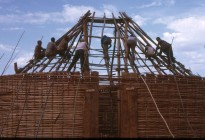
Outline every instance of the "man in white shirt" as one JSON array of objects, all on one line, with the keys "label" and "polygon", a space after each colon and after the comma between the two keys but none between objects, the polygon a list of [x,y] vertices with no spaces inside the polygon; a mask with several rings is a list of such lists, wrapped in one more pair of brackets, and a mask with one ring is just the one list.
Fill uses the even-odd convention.
[{"label": "man in white shirt", "polygon": [[135,47],[137,44],[137,38],[133,35],[132,35],[128,37],[127,41],[127,45],[128,49],[127,47],[126,50],[125,57],[128,58],[129,58],[130,48],[132,50],[131,55],[132,53],[131,58],[132,56],[132,60],[134,63],[135,55]]},{"label": "man in white shirt", "polygon": [[68,73],[80,58],[81,68],[82,72],[83,72],[83,68],[85,59],[85,54],[88,50],[89,48],[87,44],[83,38],[81,38],[79,43],[78,44],[76,48],[75,54],[71,63],[69,67],[68,68]]},{"label": "man in white shirt", "polygon": [[155,49],[149,44],[148,43],[145,47],[145,54],[146,58],[150,59],[153,58],[158,62],[156,63],[160,63],[157,58],[157,57],[155,53]]},{"label": "man in white shirt", "polygon": [[155,50],[151,45],[147,44],[145,47],[145,48],[146,57],[150,58],[148,57],[154,57],[155,55]]}]

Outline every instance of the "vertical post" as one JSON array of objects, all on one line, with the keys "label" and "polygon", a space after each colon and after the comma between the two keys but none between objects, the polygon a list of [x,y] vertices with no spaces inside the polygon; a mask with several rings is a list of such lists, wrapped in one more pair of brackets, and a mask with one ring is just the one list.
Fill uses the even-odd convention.
[{"label": "vertical post", "polygon": [[14,69],[16,74],[20,73],[19,72],[17,64],[17,62],[15,62],[14,65]]},{"label": "vertical post", "polygon": [[[83,32],[85,41],[88,45],[88,36],[87,25],[87,21],[85,21],[83,27]],[[84,71],[89,71],[89,62],[88,57],[89,59],[88,55],[88,51],[87,54],[85,58],[84,67]],[[86,19],[85,18],[85,20],[86,20]]]},{"label": "vertical post", "polygon": [[127,83],[123,85],[123,89],[121,92],[120,113],[120,123],[121,121],[120,128],[120,137],[125,138],[136,138],[137,136],[137,91],[135,87],[130,87],[130,85],[126,79],[126,77],[124,77],[129,75],[125,74],[123,76],[123,83]]},{"label": "vertical post", "polygon": [[[115,18],[113,12],[112,14],[115,26],[115,30],[117,30],[117,46],[118,50],[117,57],[118,57],[117,61],[118,65],[117,69],[119,69],[117,71],[119,80],[120,78],[121,74],[120,76],[121,72],[120,74],[120,67],[121,69],[120,65],[121,67],[120,58],[120,54],[121,56],[120,49],[121,47],[120,38],[121,40],[120,35],[120,31]],[[119,82],[120,84],[120,79]]]},{"label": "vertical post", "polygon": [[91,74],[91,78],[90,85],[87,85],[88,88],[86,89],[85,96],[84,116],[84,137],[87,138],[91,138],[89,137],[95,138],[99,137],[99,125],[98,119],[99,105],[98,100],[99,102],[99,96],[97,90],[98,92],[98,73],[96,72],[92,72]]},{"label": "vertical post", "polygon": [[138,126],[137,121],[137,92],[136,88],[128,88],[126,89],[126,93],[128,96],[128,109],[130,118],[129,121],[129,131],[130,129],[129,133],[130,132],[128,137],[135,138],[137,137],[137,124]]},{"label": "vertical post", "polygon": [[124,37],[125,41],[125,47],[124,45],[125,49],[125,71],[128,72],[128,66],[127,68],[128,63],[127,63],[129,55],[129,50],[127,50],[131,48],[128,48],[127,43],[127,37],[128,39],[127,31],[127,27],[128,25],[126,20],[125,25],[125,39]]}]

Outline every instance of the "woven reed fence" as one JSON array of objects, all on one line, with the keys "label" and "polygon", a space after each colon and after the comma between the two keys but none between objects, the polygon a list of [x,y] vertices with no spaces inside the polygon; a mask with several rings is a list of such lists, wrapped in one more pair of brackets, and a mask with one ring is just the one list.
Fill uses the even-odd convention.
[{"label": "woven reed fence", "polygon": [[[2,76],[0,82],[0,93],[1,99],[0,104],[1,110],[0,114],[1,120],[1,131],[1,137],[47,137],[51,138],[68,137],[89,137],[90,135],[94,136],[98,129],[91,130],[89,129],[93,129],[91,125],[98,128],[98,124],[94,123],[90,124],[91,120],[98,118],[98,115],[93,112],[91,117],[91,111],[95,111],[98,106],[97,102],[93,102],[98,95],[95,91],[96,88],[98,88],[98,80],[95,79],[97,73],[93,72],[92,76],[88,76],[83,79],[80,79],[80,73],[75,73],[70,76],[65,73],[29,74],[22,75]],[[91,110],[93,106],[95,107]]]},{"label": "woven reed fence", "polygon": [[78,137],[140,137],[144,138],[179,137],[187,138],[194,137],[205,137],[205,82],[204,78],[196,77],[150,75],[142,76],[124,73],[121,78],[112,79],[119,82],[112,86],[99,85],[101,79],[97,72],[85,73],[82,78],[78,72],[69,74],[62,72],[56,73],[46,73],[24,74],[0,76],[0,131],[1,137],[47,137],[51,138]]},{"label": "woven reed fence", "polygon": [[[171,132],[175,138],[205,137],[205,79],[198,77],[170,76],[162,76],[146,75],[146,77],[141,77],[137,75],[133,74],[124,74],[122,82],[122,86],[123,91],[121,93],[121,137],[134,137],[151,138],[172,137]],[[166,127],[165,123],[160,115],[161,114],[166,122],[168,127]],[[146,85],[142,79],[142,78],[146,81]],[[167,130],[170,129],[171,133]],[[150,98],[152,94],[153,98]],[[154,103],[155,100],[156,106]],[[158,107],[159,113],[157,110]]]}]

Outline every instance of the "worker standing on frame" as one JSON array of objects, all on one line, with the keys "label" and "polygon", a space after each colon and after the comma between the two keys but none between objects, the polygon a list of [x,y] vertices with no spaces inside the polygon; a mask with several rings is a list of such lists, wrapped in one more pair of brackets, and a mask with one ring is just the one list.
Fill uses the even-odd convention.
[{"label": "worker standing on frame", "polygon": [[131,62],[134,63],[135,57],[135,47],[137,44],[137,39],[134,35],[130,35],[127,39],[127,47],[128,47],[126,51],[125,57],[128,58],[129,58],[130,51],[131,49]]},{"label": "worker standing on frame", "polygon": [[75,54],[71,63],[69,67],[68,66],[68,71],[69,73],[72,68],[80,58],[81,67],[81,71],[84,72],[84,66],[86,54],[89,49],[88,45],[87,44],[83,38],[81,38],[79,43],[78,44],[76,48]]},{"label": "worker standing on frame", "polygon": [[168,66],[171,66],[169,65],[175,63],[175,59],[173,55],[172,45],[169,43],[163,40],[158,37],[156,39],[158,42],[157,49],[156,47],[156,52],[155,52],[157,55],[157,50],[160,49],[159,55],[163,54],[162,53],[162,52],[166,54],[168,58]]},{"label": "worker standing on frame", "polygon": [[111,46],[112,41],[110,37],[107,37],[105,34],[101,39],[101,45],[103,49],[104,58],[109,62],[110,59],[108,51]]}]

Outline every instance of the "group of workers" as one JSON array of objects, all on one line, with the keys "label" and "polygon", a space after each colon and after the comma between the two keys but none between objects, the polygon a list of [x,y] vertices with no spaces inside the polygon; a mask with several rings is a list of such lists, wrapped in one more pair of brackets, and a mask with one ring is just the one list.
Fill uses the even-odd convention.
[{"label": "group of workers", "polygon": [[37,44],[35,48],[34,55],[34,59],[41,59],[45,57],[46,57],[50,58],[56,56],[58,54],[62,57],[63,57],[65,53],[67,48],[68,48],[69,37],[67,36],[65,36],[61,41],[58,46],[57,46],[55,42],[55,38],[53,37],[52,36],[51,41],[47,44],[47,48],[45,50],[42,46],[42,41],[40,40],[37,41]]},{"label": "group of workers", "polygon": [[[47,44],[47,48],[45,50],[42,46],[42,41],[40,40],[37,41],[37,46],[36,44],[34,55],[34,59],[43,59],[41,58],[46,57],[50,58],[56,56],[58,53],[63,58],[68,47],[69,37],[65,36],[61,41],[58,46],[56,45],[54,36],[52,37],[50,42]],[[149,44],[148,43],[145,47],[145,52],[146,58],[150,59],[152,58],[156,58],[157,54],[161,56],[162,52],[167,55],[168,61],[168,67],[169,65],[175,63],[175,59],[173,55],[172,46],[171,44],[157,37],[156,39],[158,43],[157,46],[156,50]],[[76,49],[75,54],[71,63],[69,67],[68,66],[68,71],[70,71],[77,61],[80,59],[81,69],[83,72],[85,57],[89,49],[89,47],[86,42],[82,37],[76,47]],[[134,62],[135,56],[135,47],[137,44],[137,38],[132,35],[127,38],[127,47],[125,51],[125,57],[128,58],[131,50],[131,54],[132,58],[131,58]],[[112,41],[110,37],[109,37],[105,35],[101,38],[101,45],[103,49],[104,57],[107,61],[109,61],[109,57],[108,50],[111,46]],[[159,53],[156,51],[160,50],[160,52]],[[71,57],[70,55],[69,58]]]},{"label": "group of workers", "polygon": [[[155,58],[157,58],[157,55],[162,56],[162,52],[167,55],[168,61],[168,66],[170,66],[175,63],[175,59],[173,55],[172,45],[169,43],[163,40],[158,37],[156,39],[158,43],[157,46],[156,50],[149,44],[148,43],[145,47],[145,52],[146,58],[150,59],[153,58],[157,60],[158,64],[160,62]],[[137,44],[137,38],[134,36],[132,35],[128,37],[127,42],[128,49],[126,53],[126,56],[128,59],[129,55],[131,49],[132,51],[132,56],[131,54],[132,58],[131,57],[132,61],[135,59],[135,54],[134,56],[135,51],[135,47]],[[160,50],[160,52],[159,53],[156,51]]]},{"label": "group of workers", "polygon": [[[67,36],[65,36],[61,41],[58,46],[57,46],[55,42],[55,38],[53,37],[52,37],[50,42],[47,44],[47,48],[45,50],[42,46],[42,41],[40,40],[37,41],[37,44],[35,48],[34,55],[34,59],[36,60],[41,59],[45,57],[50,58],[55,57],[58,53],[61,57],[65,58],[65,53],[68,47],[69,37]],[[81,38],[76,48],[75,54],[73,59],[68,69],[69,72],[78,60],[79,59],[80,59],[82,71],[83,71],[83,69],[85,58],[84,56],[88,49],[89,49],[87,44],[83,38]],[[69,53],[68,53],[66,58],[70,58],[71,57]]]},{"label": "group of workers", "polygon": [[[173,66],[174,66],[175,60],[174,56],[173,55],[172,45],[169,43],[161,39],[159,38],[161,37],[157,37],[156,39],[158,43],[157,46],[156,50],[154,50],[154,49],[151,45],[147,44],[145,47],[146,56],[149,60],[152,56],[152,58],[156,59],[157,55],[162,56],[162,51],[165,55],[166,54],[168,62],[168,66],[172,65]],[[156,51],[160,50],[159,53]]]}]

